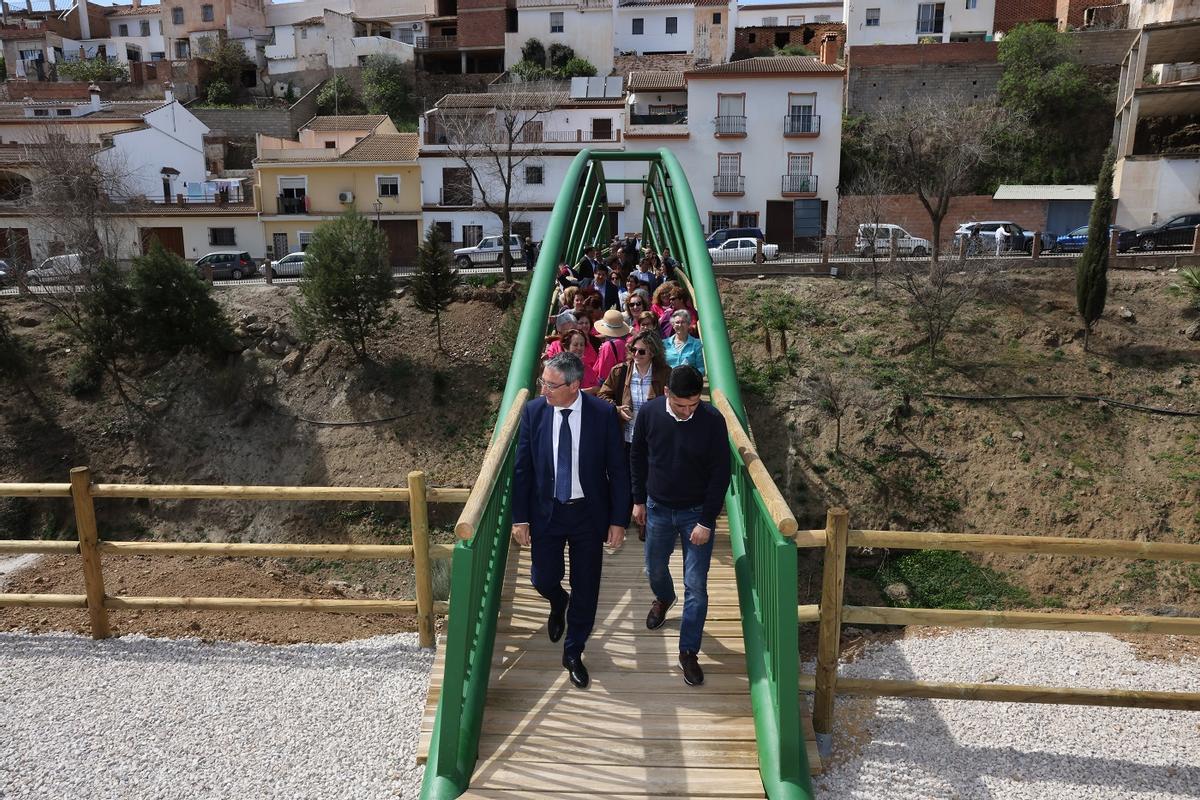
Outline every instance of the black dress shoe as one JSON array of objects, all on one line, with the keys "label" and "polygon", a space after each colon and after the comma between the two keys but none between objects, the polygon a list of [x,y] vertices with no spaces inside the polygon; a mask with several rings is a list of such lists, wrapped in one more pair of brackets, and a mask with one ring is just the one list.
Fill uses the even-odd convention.
[{"label": "black dress shoe", "polygon": [[590,677],[587,669],[582,660],[581,656],[573,656],[563,655],[562,666],[567,670],[571,683],[579,688],[587,688],[590,682]]},{"label": "black dress shoe", "polygon": [[556,610],[552,609],[549,615],[548,620],[547,628],[550,641],[556,643],[561,639],[564,633],[566,625],[565,619],[567,607],[565,604],[560,610]]},{"label": "black dress shoe", "polygon": [[681,651],[679,657],[679,663],[682,669],[685,682],[690,686],[698,686],[703,684],[704,680],[703,670],[698,663],[698,658],[697,653],[690,651]]}]

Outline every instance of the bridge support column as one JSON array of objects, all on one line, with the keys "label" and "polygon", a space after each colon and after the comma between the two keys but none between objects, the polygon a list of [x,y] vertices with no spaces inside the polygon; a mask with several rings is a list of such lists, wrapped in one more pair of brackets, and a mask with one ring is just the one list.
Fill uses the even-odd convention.
[{"label": "bridge support column", "polygon": [[831,754],[833,714],[839,658],[848,532],[848,510],[836,508],[828,510],[824,560],[813,720],[818,746],[823,759]]}]

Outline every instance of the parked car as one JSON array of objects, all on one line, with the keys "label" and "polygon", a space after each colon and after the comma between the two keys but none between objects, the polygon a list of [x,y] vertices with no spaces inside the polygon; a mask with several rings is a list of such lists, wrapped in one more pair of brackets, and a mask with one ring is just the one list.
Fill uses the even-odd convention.
[{"label": "parked car", "polygon": [[87,272],[81,254],[65,254],[50,257],[46,259],[35,269],[29,271],[26,275],[27,282],[33,284],[65,284],[77,280]]},{"label": "parked car", "polygon": [[1196,226],[1200,224],[1200,212],[1192,212],[1186,214],[1176,215],[1166,222],[1159,225],[1142,227],[1135,230],[1136,246],[1145,251],[1151,251],[1161,247],[1174,247],[1184,245],[1190,245],[1193,241]]},{"label": "parked car", "polygon": [[271,262],[271,267],[273,276],[280,277],[298,277],[302,275],[305,263],[306,256],[304,252],[295,252],[287,255],[280,259]]},{"label": "parked car", "polygon": [[724,228],[713,231],[706,240],[707,248],[712,249],[733,238],[743,238],[748,237],[760,240],[764,240],[765,238],[760,228],[738,227],[740,228]]},{"label": "parked car", "polygon": [[257,265],[251,256],[245,251],[217,251],[205,255],[195,261],[195,267],[203,274],[205,266],[211,266],[213,271],[213,278],[219,280],[239,280],[246,277],[251,277],[257,274]]},{"label": "parked car", "polygon": [[5,260],[0,259],[0,288],[9,287],[13,285],[16,281],[16,273]]},{"label": "parked car", "polygon": [[[484,237],[476,246],[459,248],[454,250],[454,256],[456,264],[459,268],[463,269],[482,264],[499,264],[503,251],[503,239],[501,235]],[[512,233],[509,237],[509,247],[510,255],[515,263],[523,261],[523,246],[521,236]]]},{"label": "parked car", "polygon": [[868,257],[874,254],[890,254],[892,233],[896,233],[897,255],[921,257],[927,256],[931,249],[929,240],[914,236],[898,225],[881,223],[877,225],[859,224],[854,249],[859,256]]},{"label": "parked car", "polygon": [[[759,263],[757,249],[759,240],[752,237],[741,237],[727,240],[717,247],[709,247],[710,259],[715,263],[740,262],[755,262]],[[779,258],[778,245],[765,243],[762,246],[762,260],[770,260]]]},{"label": "parked car", "polygon": [[[1080,252],[1087,246],[1089,226],[1084,225],[1058,237],[1052,249],[1053,252]],[[1124,252],[1134,245],[1136,241],[1136,235],[1128,229],[1118,225],[1109,225],[1109,236],[1116,232],[1118,239],[1118,251]]]},{"label": "parked car", "polygon": [[[1016,223],[1008,221],[963,222],[954,233],[956,244],[960,238],[969,240],[973,226],[979,226],[979,232],[984,244],[983,249],[985,253],[995,253],[996,245],[996,232],[1003,224],[1008,234],[1008,242],[1005,252],[1019,251],[1032,252],[1032,244],[1034,233],[1026,230]],[[1043,246],[1047,243],[1043,239]]]}]

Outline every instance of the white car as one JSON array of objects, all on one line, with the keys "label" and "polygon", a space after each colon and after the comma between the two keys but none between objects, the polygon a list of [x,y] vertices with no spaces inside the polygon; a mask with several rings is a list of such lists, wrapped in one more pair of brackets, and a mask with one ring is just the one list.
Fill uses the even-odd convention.
[{"label": "white car", "polygon": [[905,256],[923,257],[929,254],[931,247],[929,240],[914,236],[898,225],[881,223],[876,225],[866,224],[859,224],[855,244],[855,252],[862,257],[869,257],[873,255],[890,255],[893,232],[896,238],[897,256]]},{"label": "white car", "polygon": [[[503,250],[503,237],[498,235],[485,237],[476,246],[459,248],[454,250],[454,257],[456,265],[461,269],[469,268],[474,265],[487,264],[499,264]],[[515,263],[523,261],[524,254],[521,236],[512,233],[509,237],[509,253]]]},{"label": "white car", "polygon": [[30,283],[55,284],[62,284],[69,283],[86,274],[87,270],[80,254],[68,254],[53,256],[46,259],[35,269],[29,270],[25,279]]},{"label": "white car", "polygon": [[[758,240],[754,238],[733,238],[725,241],[718,246],[709,249],[709,254],[713,263],[743,262],[756,262],[758,258],[757,248]],[[778,246],[774,244],[762,243],[762,260],[771,260],[779,257]]]},{"label": "white car", "polygon": [[278,260],[270,262],[273,276],[278,277],[298,277],[302,275],[306,257],[304,252],[298,252],[289,254]]}]

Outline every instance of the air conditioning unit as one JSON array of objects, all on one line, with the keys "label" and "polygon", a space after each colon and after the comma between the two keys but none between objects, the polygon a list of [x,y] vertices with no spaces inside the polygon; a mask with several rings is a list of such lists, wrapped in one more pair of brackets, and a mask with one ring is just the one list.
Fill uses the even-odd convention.
[{"label": "air conditioning unit", "polygon": [[346,204],[354,202],[354,197],[353,192],[346,191],[344,192],[339,192],[338,199],[340,203]]},{"label": "air conditioning unit", "polygon": [[413,22],[410,28],[414,31],[420,31],[422,28],[422,23],[418,22]]}]

